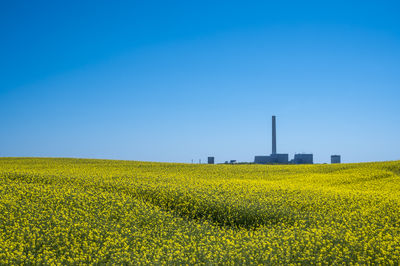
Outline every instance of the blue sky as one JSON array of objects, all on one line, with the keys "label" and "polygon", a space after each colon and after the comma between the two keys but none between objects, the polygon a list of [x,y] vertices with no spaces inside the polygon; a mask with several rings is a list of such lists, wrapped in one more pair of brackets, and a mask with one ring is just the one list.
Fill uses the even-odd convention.
[{"label": "blue sky", "polygon": [[153,161],[188,162],[213,155],[218,163],[227,160],[252,161],[255,155],[269,154],[271,150],[271,115],[277,115],[277,152],[293,154],[303,152],[313,153],[316,163],[329,162],[330,154],[341,154],[344,162],[400,160],[400,5],[394,1],[67,1],[3,1],[0,5],[0,124],[0,156],[32,156],[102,158]]}]

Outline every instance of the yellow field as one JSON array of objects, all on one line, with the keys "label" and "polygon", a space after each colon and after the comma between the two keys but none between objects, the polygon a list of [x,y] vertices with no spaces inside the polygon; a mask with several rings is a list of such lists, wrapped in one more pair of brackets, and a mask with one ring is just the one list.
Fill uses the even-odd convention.
[{"label": "yellow field", "polygon": [[199,165],[100,160],[64,159],[0,158],[0,264],[41,263],[88,263],[195,264],[262,264],[357,263],[399,264],[400,260],[400,161],[377,163],[298,166],[224,165]]}]

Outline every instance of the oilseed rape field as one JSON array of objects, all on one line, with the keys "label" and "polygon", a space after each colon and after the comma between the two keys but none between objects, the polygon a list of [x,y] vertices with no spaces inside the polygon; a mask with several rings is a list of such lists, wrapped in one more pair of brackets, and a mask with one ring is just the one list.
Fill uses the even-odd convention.
[{"label": "oilseed rape field", "polygon": [[400,260],[400,161],[372,163],[325,165],[212,165],[157,163],[126,161],[51,158],[0,158],[0,264],[228,264],[398,264]]}]

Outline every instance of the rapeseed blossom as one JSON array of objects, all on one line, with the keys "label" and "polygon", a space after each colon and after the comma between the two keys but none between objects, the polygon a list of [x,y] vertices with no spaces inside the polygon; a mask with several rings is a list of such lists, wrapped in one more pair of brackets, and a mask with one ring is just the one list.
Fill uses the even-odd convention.
[{"label": "rapeseed blossom", "polygon": [[203,165],[72,159],[0,158],[0,264],[92,264],[96,263],[177,264],[399,264],[400,258],[400,162],[364,163],[360,164],[279,166],[247,165]]}]

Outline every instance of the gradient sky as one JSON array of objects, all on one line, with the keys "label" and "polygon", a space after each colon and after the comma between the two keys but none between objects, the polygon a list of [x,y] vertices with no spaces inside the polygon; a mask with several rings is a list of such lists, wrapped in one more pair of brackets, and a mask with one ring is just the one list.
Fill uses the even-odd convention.
[{"label": "gradient sky", "polygon": [[277,148],[279,153],[313,153],[315,162],[330,162],[330,154],[341,154],[343,162],[400,160],[400,4],[396,1],[140,1],[97,1],[1,1],[0,6],[0,156],[76,157],[178,162],[203,161],[212,154],[218,163],[227,160],[252,161],[255,155],[269,154],[271,150],[271,115],[277,115]]}]

